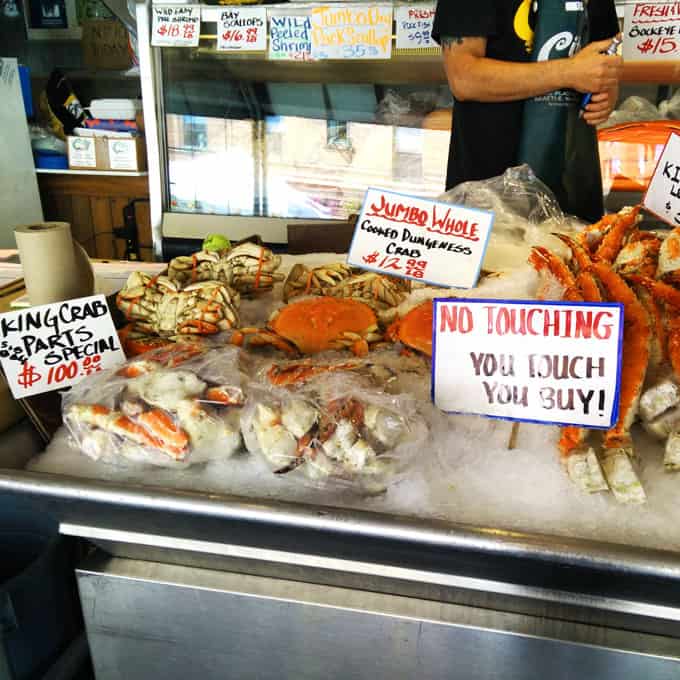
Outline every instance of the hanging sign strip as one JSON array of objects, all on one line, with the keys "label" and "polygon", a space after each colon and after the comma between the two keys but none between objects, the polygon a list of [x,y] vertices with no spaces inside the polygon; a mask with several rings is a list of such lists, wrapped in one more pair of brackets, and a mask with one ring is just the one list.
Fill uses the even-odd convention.
[{"label": "hanging sign strip", "polygon": [[648,187],[643,203],[644,207],[662,220],[675,227],[680,227],[680,136],[676,133],[671,133],[658,162],[657,166]]},{"label": "hanging sign strip", "polygon": [[313,7],[311,14],[311,30],[312,58],[317,59],[389,59],[391,55],[392,37],[392,6],[348,4],[346,5],[323,6]]},{"label": "hanging sign strip", "polygon": [[623,58],[628,61],[680,60],[680,2],[634,2],[625,5],[624,18],[623,47]]},{"label": "hanging sign strip", "polygon": [[311,59],[311,18],[307,16],[280,16],[271,15],[270,19],[269,34],[269,47],[268,58],[272,60],[307,61]]},{"label": "hanging sign strip", "polygon": [[265,51],[267,47],[267,16],[265,7],[232,7],[221,12],[217,25],[217,51]]},{"label": "hanging sign strip", "polygon": [[151,9],[152,13],[152,29],[151,44],[155,47],[179,46],[184,47],[195,47],[199,45],[200,31],[200,5],[153,5]]},{"label": "hanging sign strip", "polygon": [[432,387],[434,403],[443,411],[486,416],[519,421],[608,429],[614,425],[618,417],[623,326],[623,305],[619,303],[578,303],[474,299],[435,299],[434,307]]},{"label": "hanging sign strip", "polygon": [[370,188],[366,194],[361,212],[357,221],[347,260],[348,265],[445,287],[471,288],[476,285],[493,223],[493,213],[378,189]]},{"label": "hanging sign strip", "polygon": [[395,45],[396,49],[420,49],[437,47],[431,36],[435,10],[434,5],[422,4],[399,6],[395,7],[396,41]]},{"label": "hanging sign strip", "polygon": [[13,396],[17,399],[55,390],[75,384],[91,373],[121,365],[125,359],[104,295],[97,295],[68,301],[33,307],[0,315],[0,362]]}]

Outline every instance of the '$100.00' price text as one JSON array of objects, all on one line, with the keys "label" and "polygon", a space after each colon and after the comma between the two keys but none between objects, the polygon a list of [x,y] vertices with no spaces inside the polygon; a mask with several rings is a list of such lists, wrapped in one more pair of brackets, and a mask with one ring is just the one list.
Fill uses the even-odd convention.
[{"label": "'$100.00' price text", "polygon": [[17,381],[19,385],[25,388],[32,388],[40,382],[44,381],[46,385],[51,385],[58,384],[67,380],[72,380],[80,375],[83,377],[102,370],[100,365],[101,355],[95,355],[86,357],[80,361],[73,361],[52,366],[43,373],[38,372],[34,366],[27,361],[23,364],[22,369],[18,376]]}]

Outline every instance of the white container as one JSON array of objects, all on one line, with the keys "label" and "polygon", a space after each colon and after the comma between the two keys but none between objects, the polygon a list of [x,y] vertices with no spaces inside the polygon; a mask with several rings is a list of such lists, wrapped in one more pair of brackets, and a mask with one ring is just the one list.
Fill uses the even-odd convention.
[{"label": "white container", "polygon": [[126,99],[97,99],[92,101],[89,107],[89,111],[94,118],[102,119],[125,120],[135,120],[137,113],[142,109],[142,104],[140,100]]}]

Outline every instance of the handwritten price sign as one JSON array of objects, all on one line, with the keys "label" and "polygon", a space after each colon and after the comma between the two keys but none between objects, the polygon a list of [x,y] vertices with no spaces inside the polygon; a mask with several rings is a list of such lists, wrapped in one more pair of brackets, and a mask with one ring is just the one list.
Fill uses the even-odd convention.
[{"label": "handwritten price sign", "polygon": [[104,296],[98,295],[64,302],[33,307],[0,315],[0,361],[14,398],[21,398],[70,386],[95,372],[122,364],[125,360]]},{"label": "handwritten price sign", "polygon": [[199,45],[200,31],[200,6],[177,5],[171,6],[153,5],[152,10],[152,46],[158,47],[173,46],[180,46],[195,47]]},{"label": "handwritten price sign", "polygon": [[311,20],[309,16],[274,16],[270,16],[270,37],[268,58],[274,60],[307,61],[311,59]]},{"label": "handwritten price sign", "polygon": [[410,6],[396,6],[395,11],[396,35],[396,49],[419,49],[436,47],[431,35],[435,11],[434,5],[419,4]]},{"label": "handwritten price sign", "polygon": [[673,2],[660,3],[656,2],[640,2],[625,5],[623,48],[623,58],[632,61],[665,60],[675,60],[680,59],[680,4]]},{"label": "handwritten price sign", "polygon": [[476,284],[493,222],[492,213],[372,188],[367,191],[354,234],[347,260],[350,265],[447,287],[471,288]]},{"label": "handwritten price sign", "polygon": [[618,417],[623,321],[623,305],[616,303],[578,303],[456,299],[436,299],[434,305],[433,372],[433,395],[436,405],[444,411],[483,415],[513,420],[606,429],[614,425]]},{"label": "handwritten price sign", "polygon": [[254,8],[236,8],[223,11],[217,25],[218,34],[217,45],[218,51],[261,51],[266,50],[267,44],[266,21],[266,8],[262,7]]},{"label": "handwritten price sign", "polygon": [[351,5],[342,6],[325,6],[313,7],[311,15],[311,43],[312,59],[389,59],[391,55],[392,33],[392,7],[367,5]]},{"label": "handwritten price sign", "polygon": [[672,133],[669,138],[660,158],[647,190],[643,203],[644,207],[654,214],[674,227],[680,227],[680,135]]}]

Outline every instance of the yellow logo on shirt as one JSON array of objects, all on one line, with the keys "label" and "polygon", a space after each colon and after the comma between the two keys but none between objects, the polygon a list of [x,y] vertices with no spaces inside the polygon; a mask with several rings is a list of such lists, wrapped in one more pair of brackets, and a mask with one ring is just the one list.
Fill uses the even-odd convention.
[{"label": "yellow logo on shirt", "polygon": [[530,25],[529,20],[531,8],[532,0],[523,0],[518,7],[514,17],[513,27],[516,34],[525,44],[526,51],[530,53],[533,46],[534,32]]}]

